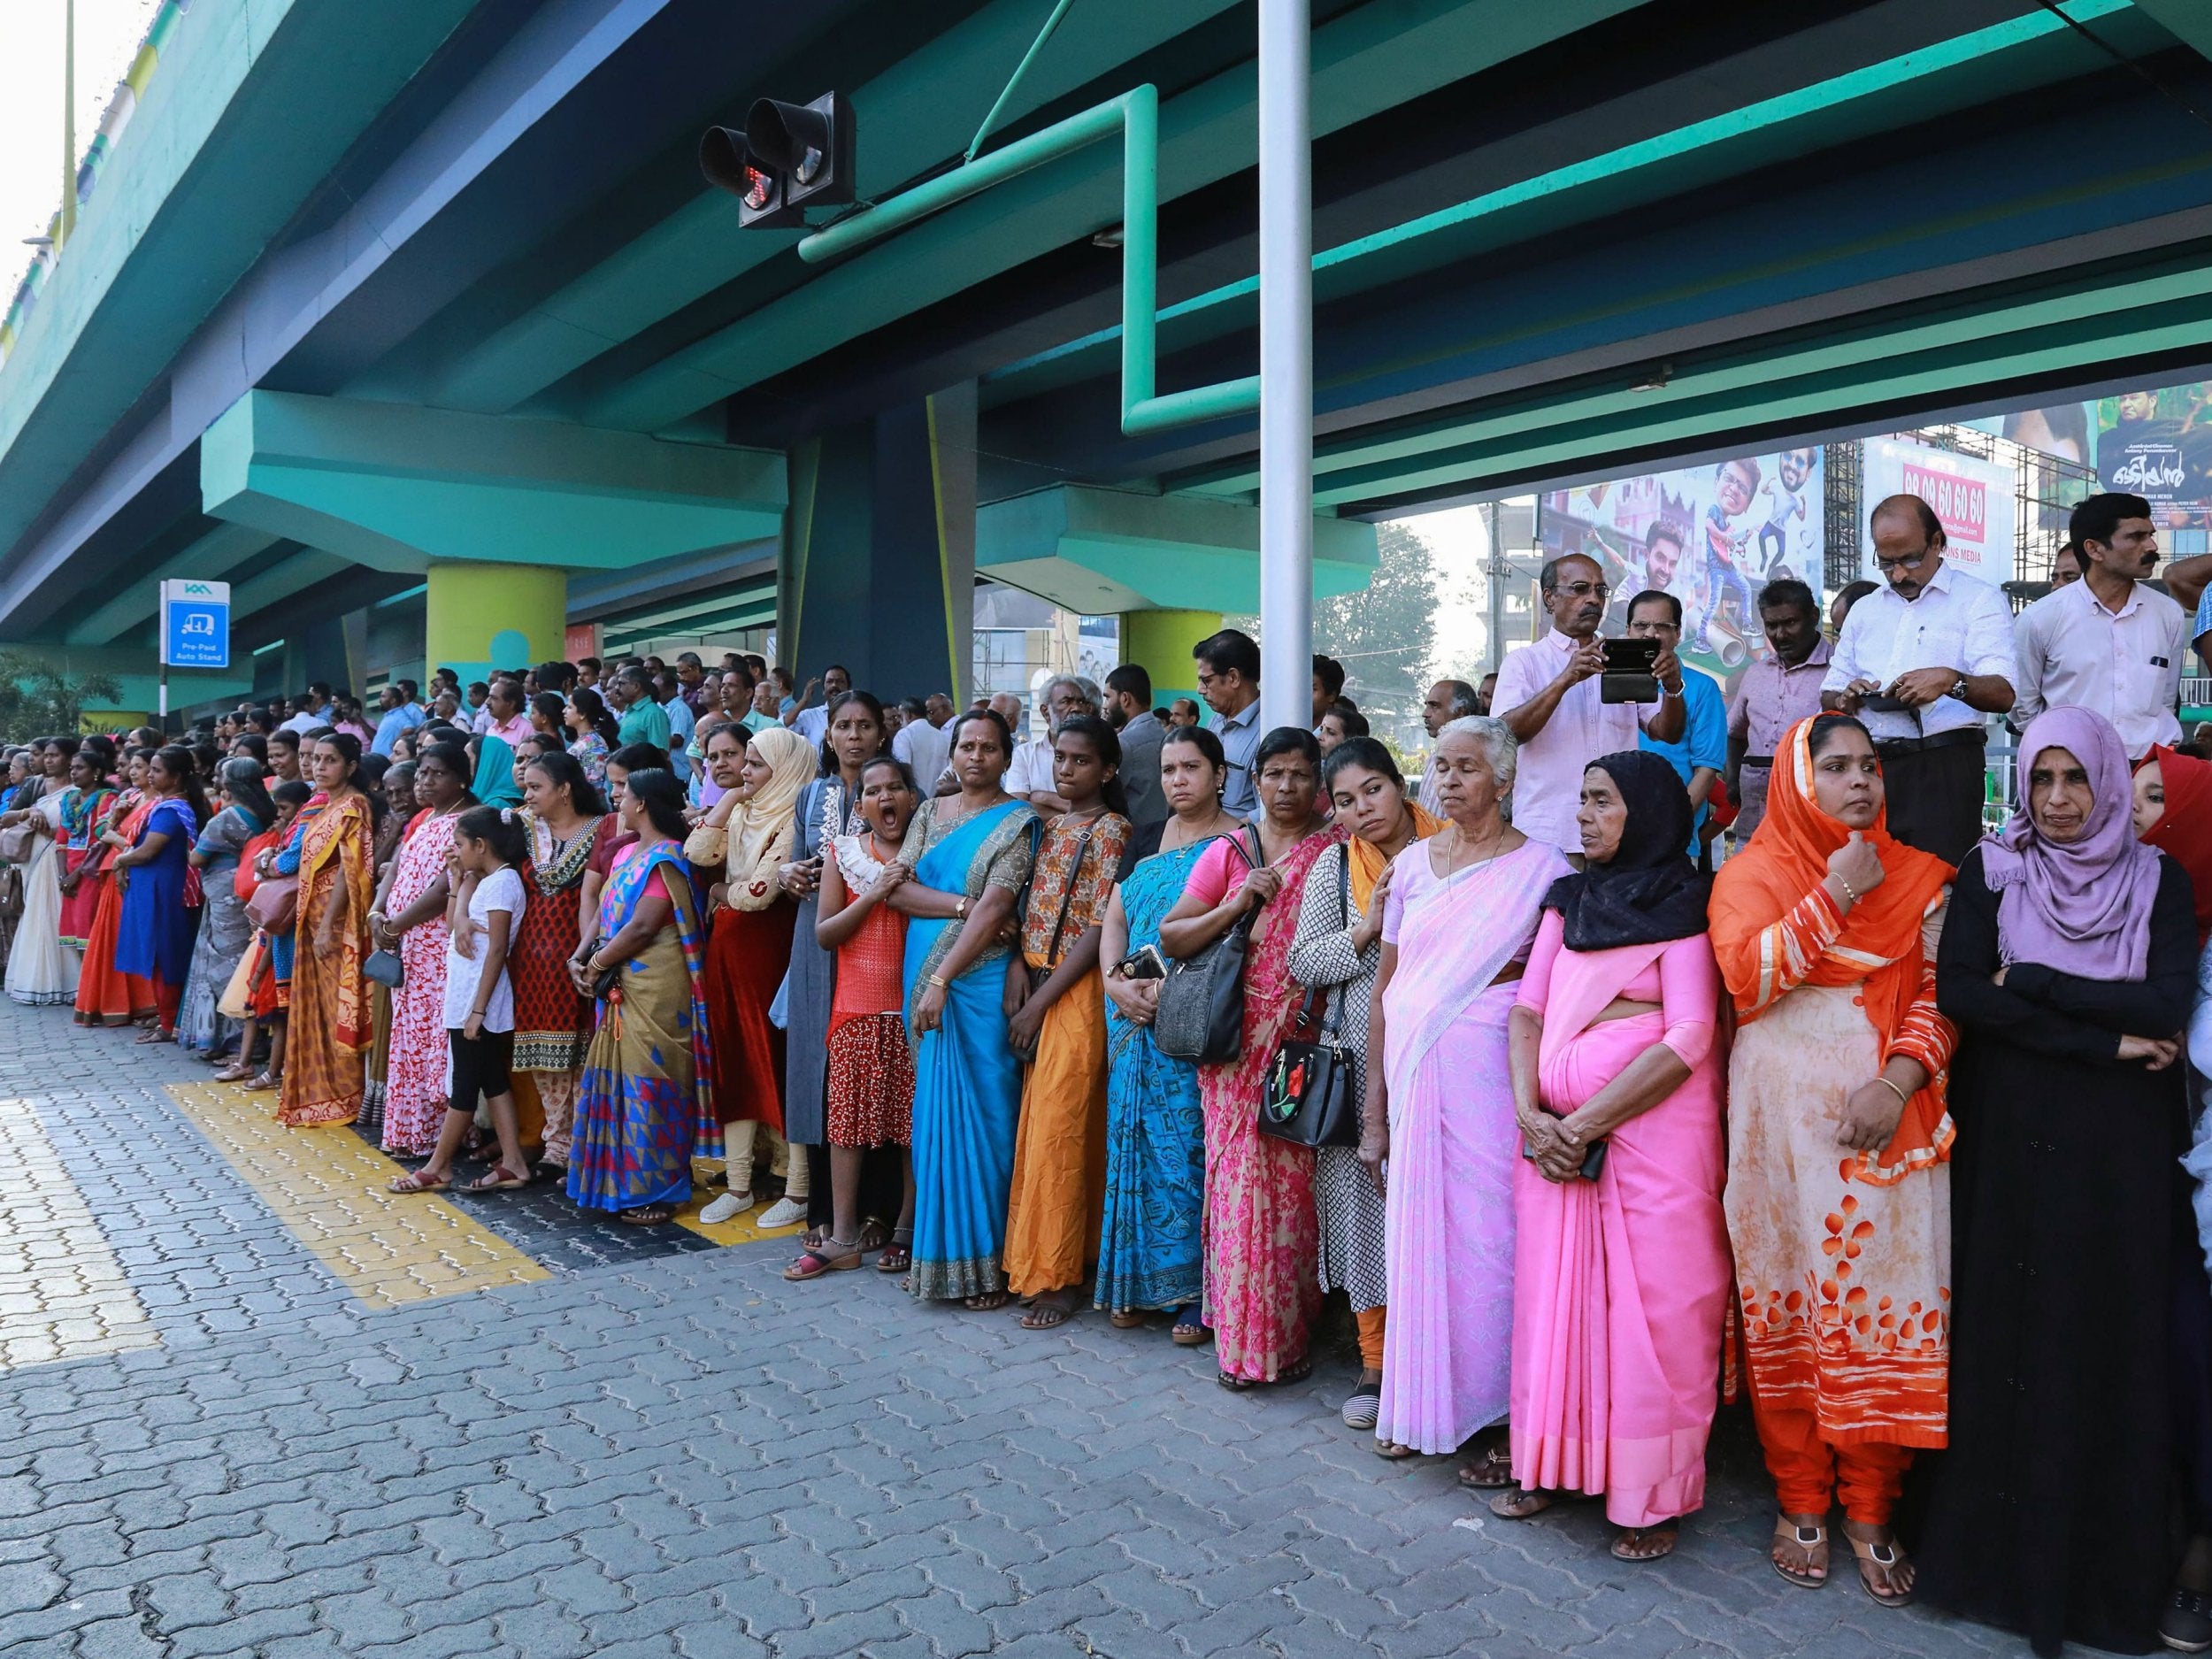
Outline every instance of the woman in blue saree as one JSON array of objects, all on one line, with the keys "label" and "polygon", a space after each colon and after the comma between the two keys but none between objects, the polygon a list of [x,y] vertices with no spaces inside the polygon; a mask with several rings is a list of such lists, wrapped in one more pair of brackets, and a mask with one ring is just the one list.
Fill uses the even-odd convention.
[{"label": "woman in blue saree", "polygon": [[1204,1134],[1196,1066],[1160,1053],[1151,1032],[1162,980],[1124,974],[1118,964],[1158,942],[1160,922],[1179,899],[1192,868],[1210,841],[1240,827],[1220,803],[1228,770],[1218,737],[1201,727],[1172,726],[1159,750],[1162,794],[1174,816],[1139,831],[1102,925],[1100,960],[1106,969],[1109,1074],[1106,1189],[1094,1303],[1119,1328],[1134,1328],[1159,1312],[1175,1312],[1174,1340],[1191,1347],[1206,1340],[1201,1315]]},{"label": "woman in blue saree", "polygon": [[134,999],[157,1009],[157,1023],[140,1034],[139,1042],[173,1041],[199,922],[197,883],[189,879],[188,856],[210,813],[190,750],[171,744],[157,751],[149,765],[149,791],[157,803],[143,820],[132,847],[111,862],[123,898],[114,956],[115,969],[129,981],[143,981],[145,991],[134,985]]},{"label": "woman in blue saree", "polygon": [[908,1289],[919,1299],[962,1299],[972,1310],[1002,1307],[1008,1299],[1002,1262],[1022,1085],[1022,1064],[1008,1044],[1008,924],[1029,879],[1040,825],[1035,812],[1000,787],[1014,747],[1010,731],[995,712],[974,710],[954,721],[951,761],[961,794],[926,802],[909,831],[902,852],[916,872],[887,902],[909,916],[904,973],[916,1068],[911,1154],[916,1204]]},{"label": "woman in blue saree", "polygon": [[706,935],[690,865],[680,851],[687,832],[681,787],[668,771],[642,769],[629,772],[618,809],[622,827],[638,839],[620,854],[601,892],[596,941],[573,971],[580,991],[592,995],[601,974],[616,971],[581,1071],[566,1184],[570,1197],[584,1209],[614,1212],[626,1224],[647,1225],[667,1222],[691,1196],[693,1156],[720,1156],[722,1131],[711,1101],[712,1063],[703,987]]}]

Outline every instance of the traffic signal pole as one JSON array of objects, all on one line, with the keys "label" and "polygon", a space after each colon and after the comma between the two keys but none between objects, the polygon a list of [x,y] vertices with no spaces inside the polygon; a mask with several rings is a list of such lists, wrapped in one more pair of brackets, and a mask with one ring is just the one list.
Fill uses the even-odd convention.
[{"label": "traffic signal pole", "polygon": [[1260,0],[1258,37],[1259,276],[1262,726],[1311,726],[1312,521],[1311,197],[1310,103],[1310,0]]}]

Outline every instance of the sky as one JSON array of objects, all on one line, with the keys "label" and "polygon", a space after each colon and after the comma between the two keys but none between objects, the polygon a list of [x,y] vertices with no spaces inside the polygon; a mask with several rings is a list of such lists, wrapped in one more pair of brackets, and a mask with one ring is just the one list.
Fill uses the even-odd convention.
[{"label": "sky", "polygon": [[[62,96],[65,0],[0,0],[0,311],[4,309],[35,250],[22,245],[23,239],[42,235],[62,197]],[[157,0],[76,0],[76,142],[80,160],[117,83],[122,79],[157,8]]]}]

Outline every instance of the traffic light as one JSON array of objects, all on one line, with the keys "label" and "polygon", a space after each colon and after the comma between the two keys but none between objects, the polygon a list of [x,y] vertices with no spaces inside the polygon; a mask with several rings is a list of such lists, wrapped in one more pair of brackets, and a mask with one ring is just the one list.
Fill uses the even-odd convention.
[{"label": "traffic light", "polygon": [[713,127],[702,137],[699,156],[702,172],[710,183],[740,197],[741,227],[795,227],[803,225],[803,209],[852,203],[855,138],[851,112],[839,95],[832,92],[802,106],[764,98],[751,105],[744,131]]}]

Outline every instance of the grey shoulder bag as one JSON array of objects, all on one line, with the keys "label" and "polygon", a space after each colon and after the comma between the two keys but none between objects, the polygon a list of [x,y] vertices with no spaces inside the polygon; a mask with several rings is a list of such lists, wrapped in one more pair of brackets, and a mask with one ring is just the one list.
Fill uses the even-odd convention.
[{"label": "grey shoulder bag", "polygon": [[[1220,937],[1194,957],[1174,962],[1162,987],[1154,1022],[1155,1043],[1164,1055],[1201,1064],[1217,1064],[1236,1059],[1240,1051],[1243,1004],[1242,981],[1249,935],[1256,919],[1256,909],[1240,915]],[[1229,841],[1254,871],[1264,866],[1264,854],[1256,830],[1251,852],[1245,851],[1241,832]]]}]

